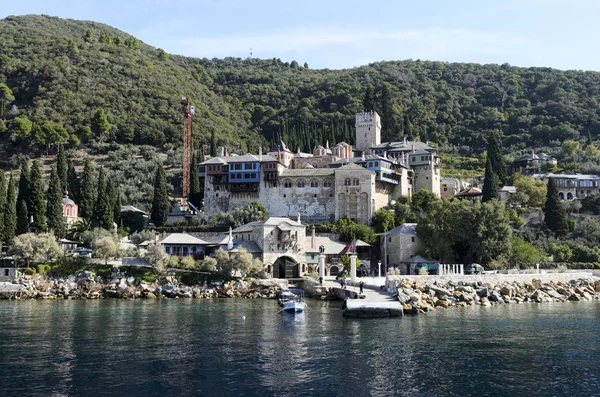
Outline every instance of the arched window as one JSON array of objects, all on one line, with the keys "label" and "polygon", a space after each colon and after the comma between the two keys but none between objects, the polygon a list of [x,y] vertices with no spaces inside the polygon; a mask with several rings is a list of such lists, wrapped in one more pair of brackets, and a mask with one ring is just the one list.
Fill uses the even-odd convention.
[{"label": "arched window", "polygon": [[323,187],[328,188],[332,187],[332,181],[327,179],[323,183]]},{"label": "arched window", "polygon": [[284,188],[291,188],[292,186],[292,182],[289,180],[285,180],[284,183]]},{"label": "arched window", "polygon": [[352,185],[355,186],[359,186],[359,179],[355,178],[354,178],[352,182]]},{"label": "arched window", "polygon": [[297,187],[300,188],[304,188],[305,186],[305,182],[303,180],[299,180],[297,183]]},{"label": "arched window", "polygon": [[314,188],[314,187],[318,187],[319,185],[318,181],[316,180],[311,180],[310,185],[310,186]]},{"label": "arched window", "polygon": [[351,184],[351,180],[350,178],[346,178],[344,182],[345,187],[346,186],[350,186]]},{"label": "arched window", "polygon": [[570,192],[568,192],[567,195],[567,200],[572,200],[573,198],[573,194]]},{"label": "arched window", "polygon": [[70,216],[70,208],[67,208],[66,211],[66,216]]}]

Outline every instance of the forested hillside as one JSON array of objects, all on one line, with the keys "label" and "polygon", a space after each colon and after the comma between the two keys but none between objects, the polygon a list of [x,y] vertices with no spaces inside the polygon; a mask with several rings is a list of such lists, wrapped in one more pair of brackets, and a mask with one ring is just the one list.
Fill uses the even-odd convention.
[{"label": "forested hillside", "polygon": [[189,91],[196,107],[194,140],[209,152],[224,144],[239,152],[255,151],[257,147],[282,138],[293,149],[311,150],[314,144],[344,139],[353,143],[354,112],[374,108],[383,116],[383,140],[406,136],[436,143],[444,152],[469,156],[484,150],[486,133],[500,130],[505,153],[517,155],[529,148],[558,148],[563,140],[595,140],[600,134],[600,73],[491,65],[412,61],[383,62],[346,70],[313,70],[295,61],[248,59],[200,59],[171,55],[143,43],[123,32],[99,23],[69,20],[43,16],[8,17],[0,22],[0,140],[14,151],[38,153],[49,150],[56,141],[70,142],[71,147],[96,142],[150,144],[166,150],[181,145],[182,120],[178,98]]}]

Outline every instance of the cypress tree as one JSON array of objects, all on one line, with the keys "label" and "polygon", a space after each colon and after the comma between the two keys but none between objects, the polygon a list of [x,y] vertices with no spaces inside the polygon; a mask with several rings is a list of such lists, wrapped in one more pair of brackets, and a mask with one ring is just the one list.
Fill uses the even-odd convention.
[{"label": "cypress tree", "polygon": [[31,207],[32,211],[30,214],[33,218],[33,224],[37,232],[45,232],[47,227],[46,222],[46,214],[44,190],[41,171],[38,160],[34,160],[31,170]]},{"label": "cypress tree", "polygon": [[88,159],[86,159],[82,176],[79,195],[79,215],[89,221],[92,218],[95,198],[94,179],[92,167]]},{"label": "cypress tree", "polygon": [[199,205],[202,199],[202,190],[199,177],[198,171],[198,167],[196,157],[196,153],[192,157],[190,168],[190,174],[189,199],[195,206]]},{"label": "cypress tree", "polygon": [[68,166],[66,157],[64,149],[62,143],[59,147],[57,158],[57,162],[56,169],[58,176],[60,180],[60,189],[61,196],[64,191],[67,187],[68,175]]},{"label": "cypress tree", "polygon": [[18,235],[26,233],[29,231],[29,217],[27,207],[27,205],[25,201],[18,202],[17,215],[16,234]]},{"label": "cypress tree", "polygon": [[213,130],[211,133],[211,152],[210,150],[211,157],[215,157],[218,155],[217,144],[217,140],[215,131]]},{"label": "cypress tree", "polygon": [[15,189],[15,184],[12,173],[11,173],[8,184],[6,195],[6,205],[4,213],[4,217],[3,222],[4,222],[3,239],[6,243],[11,243],[13,240],[16,232],[17,224],[16,198]]},{"label": "cypress tree", "polygon": [[113,220],[116,225],[117,223],[117,227],[121,227],[122,225],[121,212],[122,203],[120,189],[118,185],[114,190],[115,194],[113,202]]},{"label": "cypress tree", "polygon": [[566,212],[559,197],[556,184],[553,178],[550,178],[547,187],[547,194],[544,211],[545,215],[544,220],[549,229],[553,231],[557,237],[565,236],[568,232],[568,225]]},{"label": "cypress tree", "polygon": [[368,112],[376,110],[375,109],[375,95],[373,87],[370,85],[368,85],[365,94],[363,101],[363,107],[364,111]]},{"label": "cypress tree", "polygon": [[382,141],[389,141],[393,139],[397,134],[397,124],[394,115],[392,96],[389,86],[385,84],[382,90],[381,112],[382,112],[381,118],[382,128]]},{"label": "cypress tree", "polygon": [[493,170],[489,157],[486,163],[484,182],[482,192],[483,194],[482,201],[485,202],[498,198],[499,186],[499,181],[497,176]]},{"label": "cypress tree", "polygon": [[62,193],[62,181],[58,173],[57,168],[53,167],[52,169],[48,187],[46,194],[46,210],[48,226],[49,230],[53,231],[55,236],[58,238],[64,237],[65,233],[65,222],[63,216]]},{"label": "cypress tree", "polygon": [[100,227],[108,230],[112,230],[113,224],[112,206],[108,195],[106,179],[104,169],[100,167],[97,186],[97,196],[93,210],[92,221],[92,225],[95,227]]},{"label": "cypress tree", "polygon": [[17,208],[21,207],[20,206],[20,202],[24,201],[29,211],[30,201],[30,172],[29,168],[28,159],[24,159],[21,164],[21,167],[19,183],[17,203]]},{"label": "cypress tree", "polygon": [[154,192],[151,213],[151,219],[155,226],[163,226],[166,224],[169,212],[170,205],[167,188],[167,184],[165,172],[161,164],[159,164],[156,172],[154,184]]},{"label": "cypress tree", "polygon": [[4,215],[6,211],[7,195],[6,186],[6,182],[4,172],[0,170],[0,241],[2,241],[1,237],[4,235]]},{"label": "cypress tree", "polygon": [[80,188],[79,179],[73,163],[70,159],[68,162],[68,174],[67,178],[68,182],[68,186],[67,190],[70,198],[76,203],[79,203],[80,197]]},{"label": "cypress tree", "polygon": [[94,115],[91,122],[91,129],[93,133],[96,138],[106,138],[110,132],[111,126],[103,109],[98,109]]},{"label": "cypress tree", "polygon": [[507,175],[507,166],[505,162],[501,152],[500,147],[496,133],[492,133],[488,141],[487,152],[487,158],[490,160],[493,172],[495,173],[498,179],[500,184],[506,183]]}]

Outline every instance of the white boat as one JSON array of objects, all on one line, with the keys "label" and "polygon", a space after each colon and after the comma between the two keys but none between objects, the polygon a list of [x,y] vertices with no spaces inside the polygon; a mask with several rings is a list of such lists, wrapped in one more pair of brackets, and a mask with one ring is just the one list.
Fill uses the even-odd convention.
[{"label": "white boat", "polygon": [[304,301],[304,291],[299,289],[289,289],[281,292],[280,297],[280,303],[283,307],[282,311],[290,313],[299,313],[304,311],[306,304]]}]

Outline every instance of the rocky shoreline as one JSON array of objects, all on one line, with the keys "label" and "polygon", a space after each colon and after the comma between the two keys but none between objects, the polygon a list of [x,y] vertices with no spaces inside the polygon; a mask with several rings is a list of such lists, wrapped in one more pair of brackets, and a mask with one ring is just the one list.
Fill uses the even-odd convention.
[{"label": "rocky shoreline", "polygon": [[539,303],[600,300],[600,281],[592,278],[581,278],[568,281],[543,281],[535,278],[530,281],[507,281],[497,284],[481,281],[476,282],[439,280],[432,283],[425,283],[417,279],[402,279],[398,284],[396,296],[402,307],[405,314],[416,314],[429,312],[440,308],[461,307],[473,305],[489,306],[499,304],[523,303],[532,302]]},{"label": "rocky shoreline", "polygon": [[207,284],[192,286],[183,285],[176,278],[168,276],[158,282],[149,283],[137,282],[135,278],[124,275],[113,276],[110,281],[106,283],[99,277],[94,277],[93,272],[82,272],[75,275],[63,278],[53,278],[46,276],[35,276],[23,277],[14,284],[0,284],[0,299],[141,299],[180,298],[191,298],[204,299],[217,298],[276,299],[280,290],[287,287],[287,280],[267,280],[255,279],[250,282],[242,281],[231,281],[216,285]]}]

